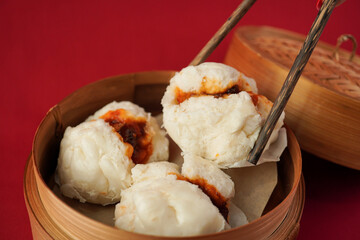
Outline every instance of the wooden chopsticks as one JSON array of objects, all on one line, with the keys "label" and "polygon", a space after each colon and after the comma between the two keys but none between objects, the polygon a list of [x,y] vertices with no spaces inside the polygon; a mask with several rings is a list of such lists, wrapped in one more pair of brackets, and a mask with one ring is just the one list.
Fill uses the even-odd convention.
[{"label": "wooden chopsticks", "polygon": [[207,43],[189,65],[193,65],[194,66],[198,65],[206,60],[207,58],[214,50],[225,37],[238,22],[247,12],[256,1],[257,0],[244,0],[231,15],[227,20],[215,34]]},{"label": "wooden chopsticks", "polygon": [[283,85],[263,126],[259,134],[259,136],[252,150],[248,156],[247,161],[255,165],[256,165],[274,128],[277,121],[285,107],[302,72],[315,47],[326,24],[338,0],[325,0],[310,30],[298,55],[295,60]]},{"label": "wooden chopsticks", "polygon": [[[284,83],[262,128],[259,134],[259,136],[253,148],[247,158],[247,161],[255,165],[256,165],[279,118],[287,103],[302,72],[315,47],[326,24],[332,12],[336,5],[341,3],[345,0],[324,0],[317,16],[298,55],[295,60]],[[213,51],[230,31],[247,12],[255,2],[257,0],[244,0],[221,27],[193,60],[189,65],[197,65],[203,62]]]}]

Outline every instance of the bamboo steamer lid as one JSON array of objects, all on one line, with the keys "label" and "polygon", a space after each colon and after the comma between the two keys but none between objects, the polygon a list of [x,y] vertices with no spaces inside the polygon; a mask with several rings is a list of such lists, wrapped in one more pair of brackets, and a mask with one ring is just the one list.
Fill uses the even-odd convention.
[{"label": "bamboo steamer lid", "polygon": [[[319,42],[303,72],[285,109],[287,123],[295,133],[299,141],[301,148],[315,155],[341,165],[360,170],[360,56],[354,56],[347,51],[339,50],[340,41],[336,47]],[[279,29],[268,27],[245,26],[237,29],[235,33],[225,58],[225,63],[234,67],[246,75],[255,79],[258,84],[259,92],[274,101],[304,41],[305,36]]]},{"label": "bamboo steamer lid", "polygon": [[[140,240],[149,240],[160,239],[164,240],[189,239],[189,237],[161,237],[139,234],[125,231],[90,218],[68,205],[53,192],[50,183],[56,168],[59,146],[62,134],[67,126],[73,126],[78,124],[99,108],[112,101],[129,100],[143,107],[148,111],[155,113],[161,112],[161,106],[160,102],[168,83],[174,72],[170,71],[160,71],[129,74],[108,78],[88,85],[76,91],[60,102],[47,113],[38,128],[34,138],[32,153],[27,163],[24,179],[24,190],[25,200],[30,219],[34,239],[110,239],[123,240],[127,239]],[[302,165],[300,148],[293,133],[288,128],[288,146],[281,157],[281,161],[277,164],[278,174],[278,183],[267,205],[263,216],[243,226],[218,233],[191,237],[191,239],[202,239],[213,240],[243,238],[248,239],[295,239],[298,233],[305,197],[304,181],[301,173]]]}]

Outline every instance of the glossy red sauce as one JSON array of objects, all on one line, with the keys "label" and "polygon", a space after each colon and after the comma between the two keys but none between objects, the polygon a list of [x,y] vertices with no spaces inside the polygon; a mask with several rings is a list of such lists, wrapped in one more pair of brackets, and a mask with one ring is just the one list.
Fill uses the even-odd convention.
[{"label": "glossy red sauce", "polygon": [[257,106],[258,104],[259,99],[259,95],[252,92],[248,92],[248,93],[250,96],[254,105]]},{"label": "glossy red sauce", "polygon": [[226,199],[221,194],[216,188],[216,187],[208,183],[206,179],[200,178],[197,178],[193,179],[189,179],[188,181],[199,186],[205,194],[207,194],[210,198],[212,202],[219,210],[222,215],[223,215],[224,219],[228,221],[228,214],[229,212]]},{"label": "glossy red sauce", "polygon": [[[175,90],[175,94],[177,103],[179,104],[183,102],[191,97],[208,96],[213,96],[217,98],[225,97],[231,94],[236,94],[242,91],[241,90],[239,86],[240,85],[235,85],[222,92],[214,94],[209,94],[201,92],[183,92],[178,86]],[[259,100],[259,96],[261,95],[251,92],[252,91],[247,91],[247,92],[250,96],[255,107],[256,105],[257,107]]]},{"label": "glossy red sauce", "polygon": [[129,144],[128,151],[126,154],[130,157],[135,164],[146,163],[153,151],[152,141],[151,143],[152,137],[145,131],[146,123],[146,119],[141,117],[136,117],[129,115],[127,111],[123,109],[119,109],[114,111],[110,111],[100,117],[112,126],[117,133],[121,136],[121,140],[125,143]]},{"label": "glossy red sauce", "polygon": [[179,104],[183,102],[193,96],[200,96],[201,94],[194,93],[190,92],[191,93],[185,92],[184,92],[179,88],[177,87],[175,90],[175,94],[177,103]]},{"label": "glossy red sauce", "polygon": [[175,175],[177,176],[177,180],[182,180],[187,181],[200,187],[201,190],[210,198],[212,202],[219,210],[219,211],[227,222],[228,220],[228,214],[229,212],[227,204],[227,199],[223,196],[221,194],[216,188],[213,184],[209,184],[207,180],[202,178],[194,178],[190,179],[179,174],[175,173],[168,173],[171,175]]},{"label": "glossy red sauce", "polygon": [[240,86],[237,84],[236,84],[231,87],[221,92],[213,94],[209,94],[203,91],[195,92],[185,92],[181,90],[181,89],[177,87],[175,90],[175,94],[177,103],[179,104],[183,102],[191,97],[208,96],[213,96],[216,98],[225,97],[231,94],[236,94],[240,92],[241,90]]}]

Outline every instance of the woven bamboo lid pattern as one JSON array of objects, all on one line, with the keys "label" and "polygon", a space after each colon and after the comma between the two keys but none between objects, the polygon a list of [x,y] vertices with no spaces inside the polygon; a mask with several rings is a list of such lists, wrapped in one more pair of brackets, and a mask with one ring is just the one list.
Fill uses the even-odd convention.
[{"label": "woven bamboo lid pattern", "polygon": [[[302,74],[315,83],[349,97],[355,98],[360,100],[360,65],[354,61],[350,61],[348,57],[340,56],[339,61],[336,60],[335,55],[335,50],[316,47],[308,63]],[[259,35],[251,35],[251,41],[249,41],[250,46],[255,50],[271,60],[290,69],[293,63],[303,43],[296,39],[292,39],[288,36],[274,35],[269,30],[269,34]]]},{"label": "woven bamboo lid pattern", "polygon": [[[294,131],[303,149],[320,157],[342,165],[360,170],[360,57],[350,52],[340,49],[340,41],[337,47],[319,41],[304,70],[285,109],[286,117],[285,121]],[[279,92],[288,73],[305,40],[305,36],[288,31],[264,26],[259,27],[251,26],[245,26],[237,29],[225,57],[224,63],[232,66],[257,81],[259,92],[274,101]]]}]

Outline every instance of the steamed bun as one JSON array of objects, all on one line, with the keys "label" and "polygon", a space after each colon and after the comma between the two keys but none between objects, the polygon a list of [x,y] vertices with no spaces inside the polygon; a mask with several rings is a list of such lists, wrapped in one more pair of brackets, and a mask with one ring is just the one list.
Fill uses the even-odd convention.
[{"label": "steamed bun", "polygon": [[[190,66],[183,69],[172,78],[162,100],[163,110],[163,124],[169,135],[179,146],[183,152],[193,154],[214,162],[222,168],[246,166],[246,158],[258,137],[259,132],[273,104],[263,96],[256,94],[256,85],[254,81],[228,66],[220,63],[204,63],[197,66]],[[283,114],[273,133],[272,141],[276,140],[278,130],[283,124]]]},{"label": "steamed bun", "polygon": [[134,184],[138,182],[144,181],[150,179],[164,178],[168,177],[176,179],[180,174],[179,170],[179,166],[177,164],[169,162],[152,162],[154,163],[144,164],[139,164],[131,170],[133,182]]},{"label": "steamed bun", "polygon": [[[153,163],[135,166],[133,170],[143,176],[148,176],[145,178],[141,178],[130,187],[121,193],[121,202],[115,206],[115,226],[121,229],[134,232],[160,236],[191,236],[214,233],[224,230],[229,226],[217,208],[213,204],[208,196],[196,185],[184,180],[177,180],[177,168],[170,165],[165,166],[163,161],[158,163]],[[143,169],[138,171],[138,167]]]},{"label": "steamed bun", "polygon": [[165,132],[160,129],[154,118],[147,113],[140,107],[130,102],[112,102],[101,109],[91,116],[84,122],[75,127],[67,127],[60,145],[60,152],[58,160],[57,174],[61,192],[67,197],[79,199],[82,202],[90,202],[105,205],[118,202],[120,198],[121,191],[129,187],[132,183],[131,170],[135,164],[168,160],[169,153],[168,146],[168,140],[165,136]]},{"label": "steamed bun", "polygon": [[182,166],[181,174],[195,184],[198,181],[205,183],[209,186],[211,186],[215,188],[217,192],[216,197],[220,197],[219,201],[220,200],[227,201],[234,196],[235,192],[234,182],[231,180],[230,176],[225,173],[220,169],[212,162],[206,160],[198,156],[191,154],[184,154],[184,162]]},{"label": "steamed bun", "polygon": [[[144,129],[148,137],[147,141],[151,141],[151,153],[146,160],[138,163],[143,163],[159,161],[167,161],[169,156],[169,150],[168,148],[169,144],[168,139],[164,136],[166,135],[165,131],[161,130],[154,117],[152,117],[150,113],[146,113],[144,109],[133,103],[127,101],[117,102],[115,101],[108,104],[99,110],[94,113],[95,114],[91,116],[85,121],[90,121],[96,119],[104,119],[108,116],[113,117],[109,120],[113,121],[117,121],[117,118],[122,118],[122,121],[126,122],[128,120],[136,121],[141,123],[146,123],[145,127]],[[135,149],[136,152],[136,146]]]},{"label": "steamed bun", "polygon": [[68,197],[78,199],[82,202],[90,202],[104,205],[120,201],[120,196],[121,190],[128,188],[131,183],[131,169],[134,165],[130,158],[128,146],[124,145],[111,126],[101,119],[94,121],[82,123],[76,127],[68,127],[61,142],[57,170],[60,188],[62,194]]}]

